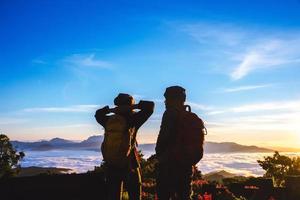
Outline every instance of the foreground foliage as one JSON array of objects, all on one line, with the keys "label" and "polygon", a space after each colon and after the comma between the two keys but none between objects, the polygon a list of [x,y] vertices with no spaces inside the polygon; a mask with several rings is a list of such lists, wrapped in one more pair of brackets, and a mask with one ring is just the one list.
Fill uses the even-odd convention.
[{"label": "foreground foliage", "polygon": [[0,134],[0,178],[10,177],[15,175],[16,174],[18,170],[16,170],[20,167],[19,162],[25,155],[23,152],[17,152],[14,148],[10,142],[9,138],[5,135],[4,134]]},{"label": "foreground foliage", "polygon": [[300,175],[300,157],[292,157],[292,158],[287,156],[281,155],[276,151],[272,157],[270,156],[264,157],[264,160],[259,160],[257,161],[262,168],[266,171],[264,175],[265,177],[274,179],[273,180],[274,186],[279,187],[285,186],[285,180],[286,176],[291,175]]}]

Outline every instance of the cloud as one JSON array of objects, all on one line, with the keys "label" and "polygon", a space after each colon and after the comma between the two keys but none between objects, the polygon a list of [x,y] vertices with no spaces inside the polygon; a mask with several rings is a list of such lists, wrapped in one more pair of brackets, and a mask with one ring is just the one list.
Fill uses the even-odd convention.
[{"label": "cloud", "polygon": [[[217,109],[207,113],[207,117],[209,124],[207,122],[208,132],[220,137],[220,136],[225,134],[228,141],[238,141],[236,142],[244,141],[244,142],[248,141],[252,143],[259,143],[263,142],[269,145],[287,146],[289,145],[294,147],[299,145],[300,133],[299,129],[300,119],[300,100],[295,100],[293,101],[281,101],[265,102],[252,104],[248,104],[221,109]],[[215,139],[220,141],[220,138],[216,137]]]},{"label": "cloud", "polygon": [[214,154],[205,154],[203,158],[199,164],[198,165],[199,169],[205,174],[212,172],[224,170],[238,175],[253,176],[259,176],[263,175],[264,171],[258,164],[256,160],[263,159],[263,156],[270,155],[267,153],[238,153],[220,154],[216,153]]},{"label": "cloud", "polygon": [[179,28],[200,43],[203,49],[203,46],[211,51],[209,56],[213,56],[217,61],[223,63],[216,64],[222,66],[221,72],[227,71],[225,72],[234,80],[239,80],[254,72],[271,69],[275,67],[287,67],[300,62],[300,41],[299,36],[300,30],[283,30],[269,29],[261,27],[259,29],[254,27],[243,27],[236,24],[231,24],[210,22],[200,23],[184,24]]},{"label": "cloud", "polygon": [[299,147],[300,131],[299,132],[300,117],[300,112],[296,113],[290,113],[286,112],[284,113],[274,113],[266,115],[253,114],[246,116],[239,115],[237,116],[227,116],[224,118],[220,118],[213,120],[209,120],[210,123],[207,124],[208,134],[207,139],[210,140],[222,142],[227,141],[241,143],[249,145],[253,145],[253,144],[265,146]]},{"label": "cloud", "polygon": [[[263,114],[253,114],[246,116],[235,116],[223,118],[224,119],[220,118],[219,119],[218,121],[208,123],[209,126],[214,127],[225,127],[229,125],[245,129],[255,129],[259,127],[266,127],[270,129],[277,129],[279,126],[281,130],[288,130],[295,127],[294,125],[300,123],[300,111],[295,111],[297,112],[286,112]],[[287,124],[292,125],[294,126],[291,127],[290,125],[290,127],[286,126]]]},{"label": "cloud", "polygon": [[[86,151],[82,152],[76,151],[65,151],[61,154],[57,154],[60,152],[52,152],[46,151],[42,152],[32,151],[28,151],[25,158],[21,161],[21,165],[25,167],[31,166],[33,165],[43,167],[55,167],[66,168],[71,169],[78,173],[85,173],[86,171],[94,169],[94,166],[100,165],[102,157],[102,155],[95,151]],[[214,171],[223,170],[239,175],[254,176],[261,176],[264,174],[264,170],[258,165],[257,160],[263,159],[263,157],[271,155],[271,153],[234,153],[220,154],[216,153],[214,154],[204,154],[204,157],[198,165],[203,174],[206,174]],[[147,157],[155,153],[151,151],[143,152]]]},{"label": "cloud", "polygon": [[[247,52],[244,53],[239,60],[239,64],[233,69],[230,75],[233,80],[237,80],[242,78],[246,76],[250,73],[256,70],[260,69],[283,66],[293,63],[300,63],[300,55],[296,52],[300,52],[300,47],[298,47],[300,44],[300,40],[278,39],[269,39],[271,40],[262,41],[261,44],[256,44],[250,48]],[[297,47],[293,45],[296,43]]]},{"label": "cloud", "polygon": [[48,63],[44,60],[37,58],[38,59],[34,59],[33,58],[32,63],[37,64],[42,64],[43,65]]},{"label": "cloud", "polygon": [[106,61],[96,58],[95,54],[91,53],[92,54],[74,54],[65,58],[64,61],[66,64],[71,65],[77,67],[93,68],[100,69],[111,69],[113,65],[110,62]]},{"label": "cloud", "polygon": [[57,107],[46,107],[28,108],[27,108],[22,111],[29,112],[38,112],[55,113],[60,113],[77,112],[94,112],[98,107],[99,109],[100,105],[73,105],[75,106]]},{"label": "cloud", "polygon": [[289,110],[293,111],[296,110],[300,110],[300,101],[275,101],[277,102],[272,102],[253,104],[245,105],[237,107],[231,108],[230,110],[234,112],[252,112],[257,111],[276,110]]},{"label": "cloud", "polygon": [[27,152],[26,153],[26,157],[22,160],[21,165],[25,167],[33,166],[48,167],[66,168],[71,169],[76,172],[79,173],[83,173],[88,171],[94,169],[94,166],[96,166],[100,165],[102,158],[101,154],[98,153],[100,152],[92,151],[87,151],[81,154],[77,154],[79,153],[75,151],[65,151],[61,154],[49,152],[50,151],[40,152],[29,151]]},{"label": "cloud", "polygon": [[58,129],[56,130],[60,129],[63,130],[75,128],[94,128],[98,126],[94,124],[82,123],[77,123],[75,124],[70,124],[55,126],[40,126],[32,128],[31,130],[45,130],[50,131],[48,130]]},{"label": "cloud", "polygon": [[276,113],[264,115],[255,115],[244,117],[239,117],[239,119],[233,120],[235,119],[231,119],[236,122],[239,121],[239,125],[241,128],[245,128],[267,130],[276,130],[273,132],[280,131],[286,131],[286,132],[290,131],[294,131],[297,129],[298,125],[300,122],[300,112],[291,112],[287,113],[286,112],[282,113]]},{"label": "cloud", "polygon": [[20,124],[25,123],[29,121],[29,119],[12,118],[9,117],[0,117],[0,125],[5,125]]},{"label": "cloud", "polygon": [[[244,32],[236,26],[232,24],[227,23],[217,23],[213,22],[207,23],[203,22],[203,23],[199,22],[201,23],[184,24],[186,25],[181,26],[182,30],[187,33],[199,42],[204,44],[208,44],[212,42],[212,41],[215,42],[220,43],[224,45],[233,46],[241,42],[246,36]],[[235,31],[230,31],[230,30],[234,30]]]},{"label": "cloud", "polygon": [[247,104],[234,107],[227,108],[223,109],[216,109],[209,112],[206,114],[213,115],[227,113],[246,113],[250,112],[269,111],[300,111],[300,100],[297,100],[293,101],[276,101],[259,103],[251,104]]},{"label": "cloud", "polygon": [[190,105],[192,109],[206,111],[214,109],[214,107],[206,105],[193,102],[189,102],[189,101],[185,103],[188,105]]},{"label": "cloud", "polygon": [[163,99],[151,99],[151,101],[154,101],[156,103],[164,103],[166,101]]},{"label": "cloud", "polygon": [[261,85],[250,85],[242,86],[231,88],[224,89],[222,92],[226,93],[230,93],[244,91],[253,90],[263,88],[271,87],[273,85],[271,84],[265,84]]},{"label": "cloud", "polygon": [[250,52],[250,53],[246,55],[244,59],[242,61],[237,68],[235,68],[231,74],[231,77],[236,80],[241,78],[247,75],[250,71],[254,70],[255,66],[255,65],[259,64],[263,64],[263,60],[260,54],[259,54],[255,52]]},{"label": "cloud", "polygon": [[139,101],[143,98],[145,97],[145,96],[138,94],[133,94],[132,96],[136,102],[137,104],[138,102]]}]

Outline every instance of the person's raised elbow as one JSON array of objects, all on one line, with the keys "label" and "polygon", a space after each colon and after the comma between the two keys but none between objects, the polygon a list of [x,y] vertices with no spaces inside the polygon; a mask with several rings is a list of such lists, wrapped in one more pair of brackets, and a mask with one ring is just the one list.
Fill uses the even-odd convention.
[{"label": "person's raised elbow", "polygon": [[147,112],[152,114],[154,111],[154,109],[155,105],[153,101],[147,101],[141,100],[139,103],[139,109],[144,110],[148,111]]},{"label": "person's raised elbow", "polygon": [[151,115],[154,111],[154,109],[155,105],[153,101],[149,101],[149,110],[151,113]]},{"label": "person's raised elbow", "polygon": [[97,122],[100,123],[100,121],[101,121],[103,117],[105,117],[108,112],[109,114],[109,108],[110,107],[106,106],[102,108],[97,110],[98,111],[96,111],[94,116]]}]

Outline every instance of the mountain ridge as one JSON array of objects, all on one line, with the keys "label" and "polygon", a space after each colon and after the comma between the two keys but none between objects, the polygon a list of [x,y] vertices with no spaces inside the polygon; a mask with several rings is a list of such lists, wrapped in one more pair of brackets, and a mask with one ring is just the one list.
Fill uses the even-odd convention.
[{"label": "mountain ridge", "polygon": [[[80,142],[76,142],[60,138],[57,137],[47,141],[47,140],[32,142],[12,141],[13,146],[14,146],[19,150],[47,151],[48,150],[89,150],[100,151],[100,147],[104,137],[103,135],[93,135],[84,140]],[[253,145],[243,145],[233,142],[214,142],[206,141],[204,147],[205,153],[223,153],[246,152],[273,152],[274,150],[272,149],[260,147]],[[145,144],[141,144],[137,147],[141,150],[145,152],[155,152],[155,143],[147,143]]]}]

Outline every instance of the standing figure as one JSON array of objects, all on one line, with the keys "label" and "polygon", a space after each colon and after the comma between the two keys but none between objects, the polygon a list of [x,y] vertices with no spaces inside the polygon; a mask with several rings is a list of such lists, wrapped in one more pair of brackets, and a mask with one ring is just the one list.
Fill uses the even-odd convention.
[{"label": "standing figure", "polygon": [[[106,177],[107,188],[107,200],[117,200],[122,199],[122,190],[124,185],[128,192],[130,200],[141,200],[141,179],[139,157],[136,147],[137,146],[136,137],[138,129],[143,125],[153,112],[154,107],[154,103],[150,101],[141,101],[137,104],[134,103],[133,97],[128,94],[120,93],[114,100],[115,108],[110,108],[106,106],[96,111],[95,117],[98,123],[102,125],[105,129],[104,138],[101,148],[103,157]],[[140,111],[135,112],[136,108]]]},{"label": "standing figure", "polygon": [[196,114],[191,112],[190,106],[184,105],[186,98],[185,89],[179,86],[172,86],[167,88],[164,94],[165,100],[165,105],[166,109],[163,115],[160,129],[155,149],[158,160],[157,189],[157,195],[159,200],[167,200],[172,199],[187,200],[191,199],[191,188],[192,166],[198,163],[203,156],[203,146],[205,130],[204,123]]}]

